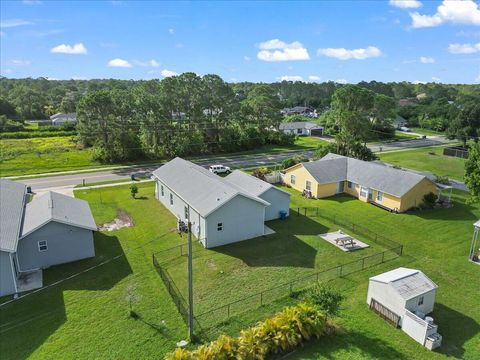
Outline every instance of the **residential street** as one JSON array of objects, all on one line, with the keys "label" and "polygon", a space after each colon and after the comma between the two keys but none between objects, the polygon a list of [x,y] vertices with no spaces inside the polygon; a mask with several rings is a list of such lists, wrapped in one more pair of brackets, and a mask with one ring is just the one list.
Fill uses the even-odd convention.
[{"label": "residential street", "polygon": [[[133,173],[139,176],[147,176],[161,164],[133,167],[93,172],[85,172],[53,176],[48,176],[37,178],[28,178],[20,179],[19,181],[31,186],[33,191],[60,190],[66,190],[71,192],[71,188],[77,185],[82,184],[85,180],[85,184],[112,181],[119,181],[129,179]],[[304,154],[309,157],[313,155],[312,151],[292,151],[284,153],[274,154],[236,155],[228,156],[222,155],[192,161],[198,164],[207,167],[212,164],[222,164],[233,168],[239,168],[263,166],[278,163],[297,154]],[[432,137],[430,138],[379,144],[370,144],[367,146],[375,152],[386,151],[396,151],[414,148],[441,145],[450,142],[442,137]]]}]

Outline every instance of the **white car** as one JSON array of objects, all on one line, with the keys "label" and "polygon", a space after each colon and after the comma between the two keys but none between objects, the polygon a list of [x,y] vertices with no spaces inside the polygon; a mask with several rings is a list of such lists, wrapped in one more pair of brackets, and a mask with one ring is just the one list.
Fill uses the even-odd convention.
[{"label": "white car", "polygon": [[226,173],[230,173],[231,171],[231,169],[229,167],[221,165],[213,165],[209,167],[209,171],[215,174]]},{"label": "white car", "polygon": [[405,126],[401,126],[399,130],[403,132],[409,132],[411,131],[410,128],[409,128]]}]

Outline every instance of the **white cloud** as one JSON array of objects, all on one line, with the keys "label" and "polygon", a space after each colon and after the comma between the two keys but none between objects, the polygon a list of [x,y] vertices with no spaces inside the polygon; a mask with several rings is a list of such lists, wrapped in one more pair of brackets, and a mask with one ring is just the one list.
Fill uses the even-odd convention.
[{"label": "white cloud", "polygon": [[132,66],[128,61],[123,59],[117,58],[110,60],[107,65],[109,67],[116,67],[127,68],[131,68]]},{"label": "white cloud", "polygon": [[480,43],[473,44],[467,43],[469,44],[463,44],[456,43],[452,44],[449,44],[448,51],[453,54],[470,54],[478,52],[480,52]]},{"label": "white cloud", "polygon": [[69,54],[76,55],[81,54],[83,55],[88,53],[87,48],[82,44],[84,43],[78,43],[71,46],[72,45],[62,44],[55,47],[50,50],[51,53],[56,53]]},{"label": "white cloud", "polygon": [[8,68],[4,69],[1,69],[1,73],[6,74],[10,74],[14,72],[12,69]]},{"label": "white cloud", "polygon": [[435,63],[435,59],[431,57],[426,57],[422,56],[421,58],[420,56],[420,62],[424,64],[428,64]]},{"label": "white cloud", "polygon": [[248,56],[244,56],[244,60],[248,62],[249,61],[252,59]]},{"label": "white cloud", "polygon": [[288,61],[309,60],[310,58],[307,49],[303,47],[301,43],[297,41],[290,43],[286,43],[278,39],[273,39],[260,43],[258,46],[260,50],[257,54],[257,58],[263,61],[273,62],[280,61]]},{"label": "white cloud", "polygon": [[422,4],[420,1],[416,0],[390,0],[389,3],[392,6],[399,8],[405,9],[414,8],[418,8],[422,6]]},{"label": "white cloud", "polygon": [[13,59],[8,61],[9,64],[17,66],[26,66],[31,64],[31,61],[29,60],[15,59]]},{"label": "white cloud", "polygon": [[436,77],[432,77],[432,81],[436,82],[440,82],[442,80],[440,78]]},{"label": "white cloud", "polygon": [[161,75],[164,77],[170,77],[180,75],[177,72],[165,69],[161,71]]},{"label": "white cloud", "polygon": [[174,34],[175,33],[175,29],[173,28],[169,28],[168,31],[170,34]]},{"label": "white cloud", "polygon": [[338,80],[334,80],[335,83],[342,84],[346,84],[349,82],[345,79],[336,79]]},{"label": "white cloud", "polygon": [[299,81],[303,81],[303,77],[298,75],[286,75],[282,76],[275,78],[280,81],[290,81],[294,82]]},{"label": "white cloud", "polygon": [[480,10],[479,6],[475,1],[471,0],[458,1],[444,0],[441,5],[438,6],[435,14],[431,15],[423,15],[417,12],[411,13],[412,23],[412,28],[434,27],[446,23],[472,25],[480,25]]},{"label": "white cloud", "polygon": [[426,81],[416,80],[411,83],[416,84],[426,84],[427,82]]},{"label": "white cloud", "polygon": [[144,62],[136,60],[134,62],[136,65],[146,67],[159,67],[160,65],[160,63],[153,59],[152,60],[146,61]]},{"label": "white cloud", "polygon": [[309,75],[308,78],[309,80],[314,82],[316,81],[320,81],[321,77],[319,76],[313,75]]},{"label": "white cloud", "polygon": [[376,47],[372,46],[368,46],[367,48],[352,49],[338,48],[328,48],[318,49],[316,53],[320,56],[322,55],[324,56],[336,58],[340,60],[345,60],[354,59],[361,60],[369,58],[376,57],[380,56],[382,53],[380,49]]},{"label": "white cloud", "polygon": [[26,20],[18,19],[10,19],[8,20],[4,20],[0,22],[0,28],[11,28],[21,26],[34,24],[31,22]]}]

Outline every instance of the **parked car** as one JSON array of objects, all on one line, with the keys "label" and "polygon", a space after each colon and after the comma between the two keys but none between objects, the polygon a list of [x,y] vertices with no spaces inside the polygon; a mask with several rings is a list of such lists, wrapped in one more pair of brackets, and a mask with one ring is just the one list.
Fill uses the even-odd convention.
[{"label": "parked car", "polygon": [[209,167],[209,171],[216,174],[225,173],[230,173],[231,171],[230,167],[225,166],[221,165],[212,165]]},{"label": "parked car", "polygon": [[405,132],[409,132],[411,131],[410,128],[406,127],[407,126],[403,126],[398,130]]}]

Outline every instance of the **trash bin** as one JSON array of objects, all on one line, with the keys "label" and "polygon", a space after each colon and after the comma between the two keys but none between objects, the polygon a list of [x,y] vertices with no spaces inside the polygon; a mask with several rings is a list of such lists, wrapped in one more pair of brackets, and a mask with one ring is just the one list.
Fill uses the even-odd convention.
[{"label": "trash bin", "polygon": [[287,211],[283,210],[282,209],[279,213],[280,217],[281,220],[285,220],[287,217],[287,213],[288,215]]}]

